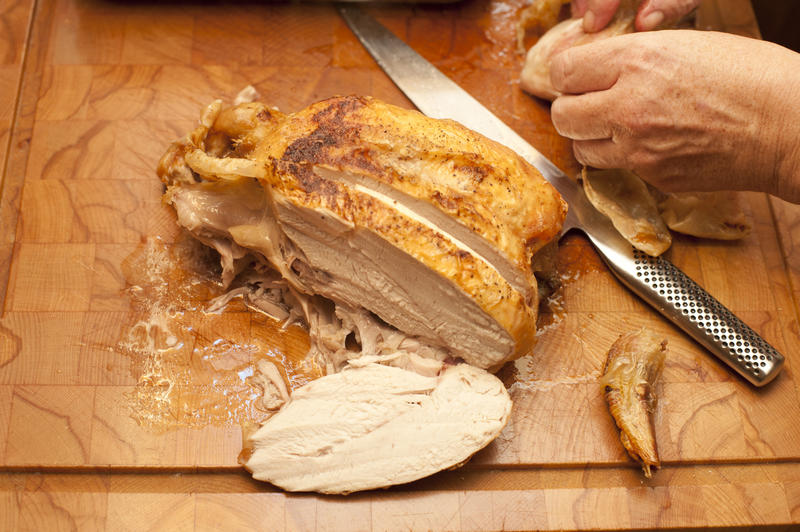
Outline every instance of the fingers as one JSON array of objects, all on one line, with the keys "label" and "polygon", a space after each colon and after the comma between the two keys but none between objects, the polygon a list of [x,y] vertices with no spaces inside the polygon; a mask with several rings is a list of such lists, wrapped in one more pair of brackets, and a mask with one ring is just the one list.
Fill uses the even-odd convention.
[{"label": "fingers", "polygon": [[567,95],[559,97],[551,105],[551,119],[555,128],[560,135],[576,140],[609,139],[613,137],[612,128],[604,117],[609,107],[606,93],[590,93],[580,96]]},{"label": "fingers", "polygon": [[[701,0],[644,0],[640,5],[636,19],[635,26],[637,31],[650,31],[665,23],[675,22],[696,8]],[[583,17],[583,28],[586,33],[593,33],[599,31],[607,26],[620,6],[620,0],[573,0],[571,9],[573,17]]]},{"label": "fingers", "polygon": [[614,142],[610,139],[604,139],[600,140],[582,140],[573,142],[573,152],[578,162],[584,165],[602,169],[619,168],[624,168],[629,167],[623,152],[619,145]]},{"label": "fingers", "polygon": [[583,14],[583,28],[586,33],[593,33],[599,31],[607,26],[616,12],[620,4],[620,0],[586,0],[585,12]]},{"label": "fingers", "polygon": [[662,24],[666,22],[674,22],[686,15],[699,5],[700,0],[645,0],[640,7],[635,22],[635,27],[637,31],[649,31],[655,29]]},{"label": "fingers", "polygon": [[621,45],[618,41],[624,37],[615,37],[605,40],[570,48],[558,54],[553,58],[550,71],[551,83],[556,90],[564,94],[579,94],[587,92],[607,90],[615,84],[619,76],[619,63],[616,59],[617,51]]}]

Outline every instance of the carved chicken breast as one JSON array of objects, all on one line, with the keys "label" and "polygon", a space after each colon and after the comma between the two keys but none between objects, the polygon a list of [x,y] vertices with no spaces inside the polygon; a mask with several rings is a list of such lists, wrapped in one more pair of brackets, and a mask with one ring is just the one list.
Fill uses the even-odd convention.
[{"label": "carved chicken breast", "polygon": [[337,97],[317,103],[288,116],[255,102],[223,109],[219,101],[208,107],[198,128],[168,149],[157,171],[168,187],[165,200],[176,208],[179,223],[222,254],[225,280],[233,279],[242,258],[253,254],[279,271],[297,293],[322,296],[345,308],[365,309],[387,325],[480,368],[495,368],[508,360],[529,352],[534,342],[538,300],[537,283],[530,266],[534,254],[559,234],[567,205],[537,171],[514,152],[452,121],[437,120],[366,97]]},{"label": "carved chicken breast", "polygon": [[296,390],[290,403],[246,439],[242,458],[244,466],[251,471],[256,479],[268,481],[289,491],[316,491],[324,493],[347,493],[413,481],[441,470],[458,466],[494,439],[506,425],[511,409],[511,400],[501,381],[483,370],[464,364],[444,368],[438,376],[424,376],[412,371],[376,364],[367,364],[320,378]]}]

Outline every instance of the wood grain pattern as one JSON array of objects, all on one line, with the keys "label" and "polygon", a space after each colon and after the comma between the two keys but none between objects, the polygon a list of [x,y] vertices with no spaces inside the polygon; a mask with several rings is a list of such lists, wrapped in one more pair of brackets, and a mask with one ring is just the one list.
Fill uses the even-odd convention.
[{"label": "wood grain pattern", "polygon": [[[8,144],[9,149],[3,159],[2,192],[0,196],[0,238],[5,252],[12,252],[0,261],[0,308],[5,309],[6,294],[13,253],[17,218],[19,212],[21,192],[24,178],[37,98],[21,96],[31,94],[38,94],[41,77],[40,67],[43,63],[44,51],[41,43],[47,41],[45,28],[52,15],[52,4],[46,4],[42,7],[32,2],[3,2],[3,7],[11,6],[11,11],[19,12],[21,8],[25,15],[17,15],[9,25],[10,31],[3,34],[3,39],[11,49],[24,49],[24,54],[20,52],[14,55],[19,68],[19,78],[13,98],[13,115]],[[21,60],[24,56],[26,68],[23,72]],[[23,30],[22,20],[30,20]]]},{"label": "wood grain pattern", "polygon": [[[153,493],[129,493],[123,494],[109,493],[107,502],[108,508],[105,526],[107,530],[134,530],[138,529],[153,530],[160,528],[167,530],[184,531],[190,531],[194,529],[195,496],[188,494]],[[148,523],[151,525],[143,527],[142,523]]]},{"label": "wood grain pattern", "polygon": [[0,28],[4,34],[0,41],[0,168],[5,168],[11,140],[10,132],[16,110],[25,46],[25,40],[32,8],[32,1],[27,0],[19,1],[5,1],[0,4]]},{"label": "wood grain pattern", "polygon": [[[175,271],[169,261],[193,252],[164,204],[154,169],[167,144],[194,126],[202,108],[215,98],[229,100],[251,83],[267,103],[289,112],[334,94],[365,93],[405,107],[413,107],[368,55],[328,3],[168,4],[65,0],[0,0],[0,158],[3,164],[0,227],[0,470],[0,530],[102,529],[111,530],[529,530],[726,527],[790,529],[800,522],[800,394],[794,371],[800,363],[800,209],[762,194],[742,195],[755,223],[753,234],[736,244],[677,237],[669,258],[788,356],[782,377],[762,391],[749,387],[620,286],[580,235],[563,238],[558,258],[568,275],[559,297],[567,312],[557,312],[531,355],[500,371],[516,402],[511,421],[499,438],[462,468],[390,490],[342,497],[290,495],[250,479],[238,466],[242,421],[259,418],[248,376],[259,357],[277,361],[295,387],[309,377],[296,364],[309,346],[302,329],[279,330],[277,324],[234,303],[223,314],[203,314],[207,300],[220,290],[197,273]],[[569,143],[553,131],[548,106],[520,92],[513,15],[523,0],[468,0],[455,5],[386,5],[370,8],[377,17],[569,173],[577,169]],[[620,330],[645,326],[669,339],[669,354],[659,391],[655,428],[665,468],[645,482],[622,448],[596,382],[606,352]],[[759,37],[749,1],[708,1],[699,8],[699,26]]]},{"label": "wood grain pattern", "polygon": [[6,464],[10,466],[42,466],[46,465],[59,466],[84,465],[88,463],[91,440],[91,419],[95,396],[94,387],[76,386],[20,386],[14,386],[6,448]]}]

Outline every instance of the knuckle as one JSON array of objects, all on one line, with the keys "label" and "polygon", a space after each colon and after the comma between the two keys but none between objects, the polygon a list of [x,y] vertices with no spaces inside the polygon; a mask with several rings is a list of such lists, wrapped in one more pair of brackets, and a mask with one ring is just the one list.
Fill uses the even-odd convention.
[{"label": "knuckle", "polygon": [[646,120],[641,117],[638,113],[632,112],[624,119],[620,125],[620,131],[624,136],[631,137],[637,137],[642,136],[647,129]]},{"label": "knuckle", "polygon": [[652,111],[653,107],[644,102],[639,104],[627,107],[624,113],[619,113],[619,120],[616,133],[623,137],[628,137],[637,138],[646,137],[657,125],[658,119]]},{"label": "knuckle", "polygon": [[611,154],[607,147],[603,150],[596,142],[590,141],[573,141],[573,153],[577,161],[584,165],[599,168],[609,168],[613,166]]},{"label": "knuckle", "polygon": [[639,123],[628,115],[623,115],[619,120],[611,124],[610,128],[612,141],[616,144],[628,144],[633,140],[642,136],[642,129]]},{"label": "knuckle", "polygon": [[662,65],[670,59],[670,52],[663,47],[659,41],[663,38],[656,32],[641,32],[630,35],[629,39],[635,42],[635,46],[632,46],[625,51],[626,60],[623,66],[629,75],[644,75],[649,77],[653,75],[654,67]]},{"label": "knuckle", "polygon": [[568,49],[559,53],[553,57],[550,70],[550,79],[551,83],[556,90],[560,92],[566,92],[567,90],[566,84],[573,67],[573,62],[572,55]]}]

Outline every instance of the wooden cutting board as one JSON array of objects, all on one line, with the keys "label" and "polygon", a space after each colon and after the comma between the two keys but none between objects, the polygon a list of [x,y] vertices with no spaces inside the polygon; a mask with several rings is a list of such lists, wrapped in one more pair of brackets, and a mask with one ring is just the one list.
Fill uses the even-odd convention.
[{"label": "wooden cutting board", "polygon": [[[0,462],[0,528],[46,528],[72,521],[94,528],[213,528],[224,523],[275,529],[493,529],[632,528],[790,524],[800,522],[800,402],[793,372],[800,358],[797,305],[800,257],[793,245],[799,237],[800,209],[759,193],[742,196],[755,222],[752,235],[735,244],[678,237],[668,257],[781,351],[788,359],[781,377],[764,389],[752,389],[617,283],[582,236],[569,235],[562,241],[559,257],[565,283],[545,316],[535,353],[499,371],[516,401],[512,420],[499,439],[461,469],[390,490],[341,498],[286,495],[243,474],[236,461],[241,447],[240,424],[264,418],[253,402],[259,391],[250,377],[260,357],[276,361],[294,387],[314,377],[299,364],[309,343],[303,329],[281,325],[234,302],[218,315],[202,312],[219,290],[203,257],[178,229],[171,209],[161,204],[161,186],[153,171],[166,146],[194,126],[203,107],[217,97],[230,102],[241,89],[252,84],[267,103],[289,113],[331,95],[360,93],[413,109],[350,33],[330,4],[165,5],[140,3],[0,1],[4,27],[0,91],[0,154],[4,163],[0,216]],[[567,142],[550,125],[548,106],[520,92],[516,81],[522,60],[515,41],[516,0],[470,0],[452,6],[371,6],[371,12],[569,173],[578,170]],[[619,333],[645,326],[669,339],[669,353],[661,386],[656,428],[664,469],[647,482],[622,449],[596,380],[608,349]],[[749,2],[710,2],[699,12],[699,26],[758,36]]]}]

